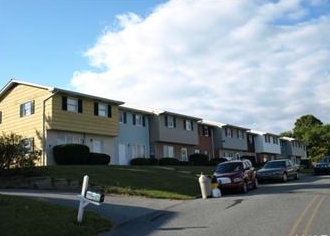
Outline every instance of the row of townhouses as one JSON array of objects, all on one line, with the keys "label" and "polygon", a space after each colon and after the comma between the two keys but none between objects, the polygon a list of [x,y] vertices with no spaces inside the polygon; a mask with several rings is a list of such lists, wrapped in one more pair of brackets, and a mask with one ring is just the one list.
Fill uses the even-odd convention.
[{"label": "row of townhouses", "polygon": [[290,158],[297,163],[302,159],[306,158],[306,146],[301,142],[292,138],[282,137],[276,134],[261,132],[238,126],[211,121],[207,121],[197,117],[165,111],[143,109],[126,105],[122,102],[53,87],[49,87],[11,79],[0,91],[0,131],[6,133],[15,133],[24,137],[25,148],[31,150],[35,149],[42,150],[42,156],[39,165],[55,165],[52,150],[55,145],[70,143],[78,143],[87,145],[92,152],[106,153],[111,156],[111,164],[127,165],[132,158],[143,157],[148,158],[152,157],[157,159],[165,157],[176,158],[182,161],[187,161],[190,154],[201,153],[208,155],[210,159],[219,157],[236,159],[245,156],[254,157],[258,164],[281,156]]}]

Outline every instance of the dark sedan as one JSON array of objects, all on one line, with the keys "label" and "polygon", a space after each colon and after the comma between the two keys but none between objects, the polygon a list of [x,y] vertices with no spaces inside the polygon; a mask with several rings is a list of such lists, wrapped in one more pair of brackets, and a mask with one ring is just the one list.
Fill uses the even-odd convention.
[{"label": "dark sedan", "polygon": [[327,156],[323,158],[319,161],[317,163],[314,168],[314,172],[317,176],[317,174],[322,174],[322,173],[326,174],[330,174],[330,156]]},{"label": "dark sedan", "polygon": [[257,178],[259,182],[267,181],[270,180],[270,181],[279,180],[285,182],[290,178],[299,179],[299,168],[295,165],[293,163],[290,159],[281,159],[277,160],[272,160],[267,162],[262,168],[257,171]]}]

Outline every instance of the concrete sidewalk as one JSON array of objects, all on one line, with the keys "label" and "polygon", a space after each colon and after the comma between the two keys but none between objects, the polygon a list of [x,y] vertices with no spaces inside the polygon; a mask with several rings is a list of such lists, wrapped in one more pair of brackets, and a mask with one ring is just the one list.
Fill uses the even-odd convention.
[{"label": "concrete sidewalk", "polygon": [[[98,213],[99,215],[112,221],[115,228],[134,219],[137,219],[152,214],[156,214],[159,212],[165,211],[186,201],[177,200],[155,199],[142,197],[132,196],[110,195],[106,195],[104,203],[100,206],[90,204],[84,209]],[[7,195],[23,196],[41,199],[47,201],[56,203],[67,206],[76,208],[78,213],[79,199],[78,201],[77,195],[81,193],[55,191],[35,190],[24,190],[20,189],[16,190],[12,189],[0,189],[0,194]]]}]

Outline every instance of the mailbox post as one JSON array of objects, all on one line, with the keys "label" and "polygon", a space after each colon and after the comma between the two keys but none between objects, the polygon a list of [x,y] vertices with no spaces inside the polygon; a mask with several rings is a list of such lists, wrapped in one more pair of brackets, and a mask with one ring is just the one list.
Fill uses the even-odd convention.
[{"label": "mailbox post", "polygon": [[84,211],[84,208],[90,203],[94,204],[95,205],[101,205],[104,201],[104,193],[102,192],[96,192],[88,190],[89,175],[85,175],[83,180],[82,191],[81,189],[81,194],[77,196],[80,201],[79,206],[77,218],[78,223],[82,223]]}]

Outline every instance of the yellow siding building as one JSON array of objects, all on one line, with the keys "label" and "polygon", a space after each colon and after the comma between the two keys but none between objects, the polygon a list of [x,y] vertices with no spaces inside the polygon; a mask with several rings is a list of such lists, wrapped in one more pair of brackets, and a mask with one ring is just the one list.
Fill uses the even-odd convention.
[{"label": "yellow siding building", "polygon": [[21,136],[28,141],[29,147],[38,150],[42,150],[42,156],[39,165],[55,165],[52,149],[55,145],[67,143],[78,143],[87,145],[91,152],[105,153],[114,158],[115,152],[115,137],[117,137],[119,132],[118,115],[119,105],[123,104],[123,102],[108,99],[75,92],[67,90],[39,85],[16,80],[10,80],[0,91],[0,131],[8,134],[12,132]]}]

